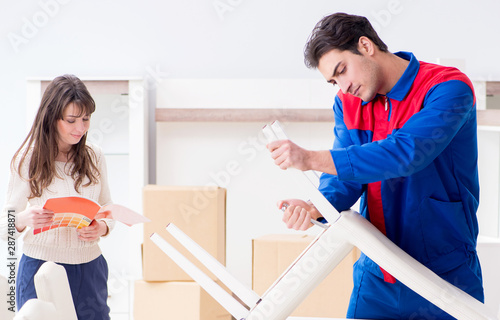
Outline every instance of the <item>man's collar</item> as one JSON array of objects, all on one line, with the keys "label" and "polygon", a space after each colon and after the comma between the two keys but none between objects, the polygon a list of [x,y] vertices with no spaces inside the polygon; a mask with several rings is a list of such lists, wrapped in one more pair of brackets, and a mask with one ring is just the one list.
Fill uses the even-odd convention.
[{"label": "man's collar", "polygon": [[399,57],[410,61],[405,71],[401,77],[391,90],[386,94],[388,98],[400,101],[403,100],[409,91],[417,75],[420,66],[419,62],[411,52],[396,52],[395,55],[399,56]]},{"label": "man's collar", "polygon": [[[393,99],[398,101],[402,101],[405,97],[409,91],[419,70],[420,63],[411,52],[405,52],[404,51],[393,53],[399,57],[410,61],[402,76],[390,91],[386,95],[388,98]],[[369,103],[363,101],[362,105]]]}]

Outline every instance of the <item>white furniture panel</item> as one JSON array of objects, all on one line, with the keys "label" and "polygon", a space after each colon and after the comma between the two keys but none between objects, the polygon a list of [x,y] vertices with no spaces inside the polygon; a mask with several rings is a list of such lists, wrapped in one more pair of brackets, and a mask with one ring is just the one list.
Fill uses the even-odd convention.
[{"label": "white furniture panel", "polygon": [[479,156],[478,161],[479,169],[480,191],[480,201],[478,211],[478,215],[480,234],[485,236],[496,237],[500,237],[500,218],[499,220],[500,210],[499,204],[500,198],[500,132],[495,130],[481,129],[478,130],[478,150]]},{"label": "white furniture panel", "polygon": [[305,108],[317,108],[330,109],[333,104],[333,98],[338,88],[329,84],[322,78],[316,79],[166,79],[159,84],[157,95],[157,108],[241,108],[265,109],[270,108],[296,109]]}]

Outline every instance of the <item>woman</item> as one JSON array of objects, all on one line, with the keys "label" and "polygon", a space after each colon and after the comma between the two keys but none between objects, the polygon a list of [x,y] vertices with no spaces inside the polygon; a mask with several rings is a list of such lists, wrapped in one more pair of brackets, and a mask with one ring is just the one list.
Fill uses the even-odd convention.
[{"label": "woman", "polygon": [[48,198],[67,196],[82,196],[93,200],[101,205],[105,205],[111,202],[104,157],[100,149],[86,143],[86,135],[89,128],[91,115],[95,109],[95,103],[82,81],[72,75],[65,75],[56,78],[49,84],[44,94],[32,127],[28,135],[13,157],[11,164],[11,175],[6,198],[6,205],[0,221],[0,233],[5,239],[8,231],[7,224],[7,211],[15,213],[15,236],[19,237],[24,232],[23,253],[19,263],[16,285],[16,302],[19,310],[28,299],[35,298],[34,276],[41,265],[46,261],[52,261],[65,267],[68,277],[76,312],[79,319],[109,319],[109,308],[107,304],[107,289],[108,267],[98,245],[99,238],[107,235],[114,224],[111,220],[93,220],[89,226],[81,229],[65,227],[52,229],[35,235],[33,229],[43,227],[52,221],[54,213],[42,207]]}]

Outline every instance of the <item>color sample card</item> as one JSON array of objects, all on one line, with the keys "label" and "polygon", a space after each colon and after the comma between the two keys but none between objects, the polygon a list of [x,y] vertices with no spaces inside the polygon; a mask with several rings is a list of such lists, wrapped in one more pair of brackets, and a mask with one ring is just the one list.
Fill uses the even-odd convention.
[{"label": "color sample card", "polygon": [[111,219],[119,221],[129,226],[139,223],[149,222],[149,219],[123,206],[115,204],[106,205],[102,207],[94,201],[83,197],[72,196],[70,197],[61,197],[48,199],[43,207],[54,212],[54,217],[51,223],[41,228],[34,229],[34,234],[36,234],[53,229],[61,227],[69,227],[78,229],[89,226],[94,219]]},{"label": "color sample card", "polygon": [[71,227],[79,229],[89,226],[92,220],[85,216],[80,214],[74,213],[56,213],[53,220],[51,224],[42,228],[35,229],[34,234],[61,227]]}]

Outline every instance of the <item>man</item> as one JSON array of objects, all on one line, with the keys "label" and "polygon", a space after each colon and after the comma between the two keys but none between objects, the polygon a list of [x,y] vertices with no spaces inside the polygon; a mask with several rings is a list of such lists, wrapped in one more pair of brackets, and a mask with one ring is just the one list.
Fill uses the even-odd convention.
[{"label": "man", "polygon": [[[318,69],[328,82],[340,87],[333,106],[335,117],[335,138],[333,149],[322,151],[306,150],[287,140],[272,142],[268,146],[275,163],[283,169],[316,170],[322,172],[319,190],[340,211],[348,209],[361,197],[360,213],[369,220],[393,242],[444,279],[483,302],[482,276],[476,249],[478,226],[476,215],[479,197],[475,96],[470,80],[457,69],[420,62],[409,52],[390,53],[365,17],[336,13],[322,19],[313,30],[305,49],[305,60],[308,67]],[[347,316],[351,318],[392,319],[453,319],[380,269],[370,258],[362,255],[354,266],[354,285]],[[289,203],[283,218],[289,228],[304,230],[311,226],[310,219],[322,218],[319,213],[310,203],[294,199],[279,201],[278,206]]]}]

